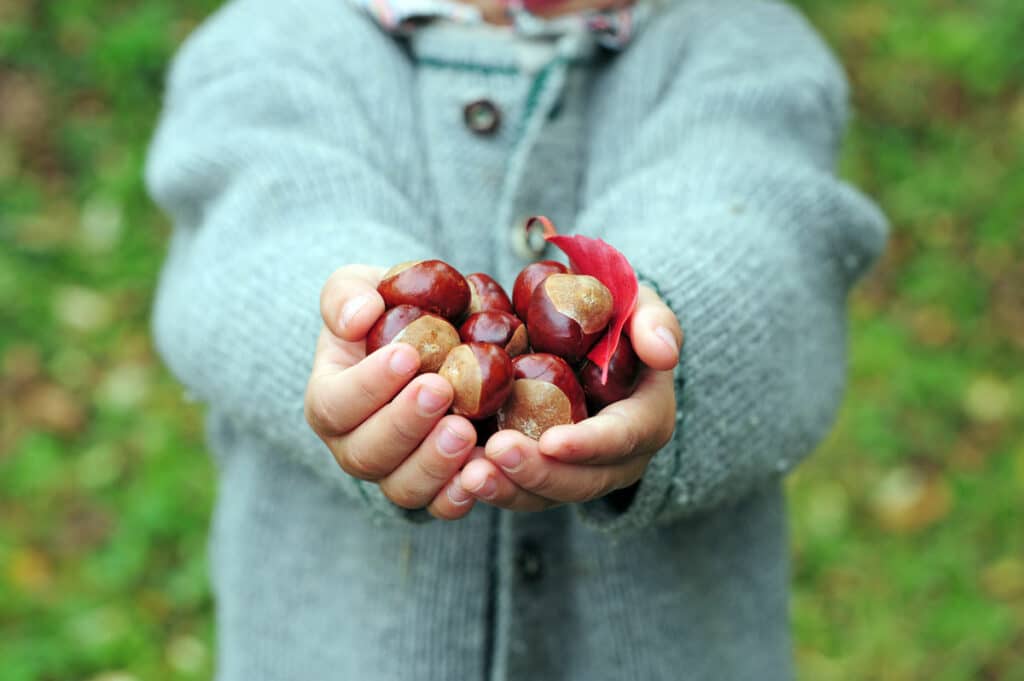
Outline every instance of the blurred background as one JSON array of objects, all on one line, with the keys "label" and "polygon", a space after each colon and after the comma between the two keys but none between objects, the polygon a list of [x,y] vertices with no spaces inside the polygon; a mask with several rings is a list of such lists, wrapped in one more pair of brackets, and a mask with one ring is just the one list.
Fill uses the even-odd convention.
[{"label": "blurred background", "polygon": [[[801,0],[797,2],[840,55],[852,79],[856,113],[841,172],[880,201],[895,226],[888,254],[852,296],[851,391],[829,441],[790,479],[795,588],[792,607],[801,680],[1024,680],[1024,193],[1024,3],[1019,0]],[[203,450],[198,406],[191,405],[154,356],[147,333],[148,310],[169,227],[145,197],[139,171],[158,108],[164,70],[174,48],[217,3],[210,0],[0,0],[0,604],[0,681],[208,679],[212,668],[212,604],[206,574],[205,530],[214,496],[213,470]]]}]

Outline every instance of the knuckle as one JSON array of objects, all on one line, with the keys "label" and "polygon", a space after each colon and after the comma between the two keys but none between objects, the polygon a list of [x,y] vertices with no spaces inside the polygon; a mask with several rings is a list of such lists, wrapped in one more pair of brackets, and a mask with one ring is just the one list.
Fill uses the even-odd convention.
[{"label": "knuckle", "polygon": [[584,484],[581,497],[576,501],[584,502],[597,499],[606,495],[614,487],[610,483],[607,473],[600,475],[595,475]]},{"label": "knuckle", "polygon": [[423,507],[422,497],[409,488],[400,485],[396,486],[387,485],[381,483],[381,488],[387,498],[400,507],[410,510],[418,509]]},{"label": "knuckle", "polygon": [[420,444],[423,439],[424,435],[421,429],[416,426],[415,422],[405,419],[402,414],[395,414],[389,421],[389,426],[393,439],[400,445],[409,449]]},{"label": "knuckle", "polygon": [[417,509],[425,507],[436,494],[436,485],[431,481],[426,481],[409,476],[394,475],[382,479],[379,484],[386,497],[387,497],[397,505],[407,509]]},{"label": "knuckle", "polygon": [[417,460],[417,468],[423,477],[436,484],[442,484],[451,478],[453,472],[451,463],[440,460],[438,456],[425,456]]},{"label": "knuckle", "polygon": [[619,411],[612,411],[608,414],[618,421],[618,426],[615,428],[620,431],[619,438],[613,438],[611,433],[608,434],[610,439],[617,439],[621,441],[622,455],[630,454],[636,451],[639,444],[639,435],[631,419]]},{"label": "knuckle", "polygon": [[534,468],[528,477],[526,487],[536,494],[543,496],[547,496],[553,491],[554,483],[550,470],[547,466],[541,465]]},{"label": "knuckle", "polygon": [[486,500],[488,504],[508,510],[518,510],[522,505],[521,494],[514,485],[499,485],[497,491],[494,496]]},{"label": "knuckle", "polygon": [[323,436],[330,429],[332,418],[331,410],[328,405],[326,392],[317,380],[311,380],[307,387],[304,400],[304,417],[314,431],[319,435]]},{"label": "knuckle", "polygon": [[362,446],[348,443],[338,457],[339,463],[345,472],[357,478],[368,481],[375,481],[380,479],[389,471],[384,471],[379,463],[374,462],[371,453]]},{"label": "knuckle", "polygon": [[381,401],[380,397],[372,381],[369,376],[364,376],[361,372],[354,377],[355,386],[358,392],[360,400],[365,404],[376,404]]}]

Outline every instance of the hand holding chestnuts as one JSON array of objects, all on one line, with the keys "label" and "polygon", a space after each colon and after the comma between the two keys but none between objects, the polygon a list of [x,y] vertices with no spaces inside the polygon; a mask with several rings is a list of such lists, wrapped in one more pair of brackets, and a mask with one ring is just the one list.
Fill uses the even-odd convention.
[{"label": "hand holding chestnuts", "polygon": [[480,434],[489,435],[496,428],[513,428],[535,439],[553,425],[575,423],[588,417],[588,407],[595,411],[633,394],[642,365],[622,330],[637,301],[636,276],[623,255],[601,240],[578,236],[559,236],[546,218],[538,218],[545,226],[545,238],[569,254],[572,269],[556,261],[539,261],[526,266],[515,279],[512,299],[492,277],[480,272],[463,277],[455,268],[439,260],[412,261],[396,265],[386,272],[377,288],[387,308],[365,337],[367,354],[392,341],[412,344],[421,356],[421,372],[437,372],[452,384],[454,395],[451,411],[471,419]]}]

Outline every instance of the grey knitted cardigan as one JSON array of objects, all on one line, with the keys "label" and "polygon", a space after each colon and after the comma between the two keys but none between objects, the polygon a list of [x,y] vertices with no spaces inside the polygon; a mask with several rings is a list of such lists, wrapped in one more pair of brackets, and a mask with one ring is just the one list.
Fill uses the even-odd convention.
[{"label": "grey knitted cardigan", "polygon": [[[780,478],[812,450],[830,427],[844,388],[845,294],[884,245],[886,222],[873,205],[834,176],[833,167],[845,122],[847,90],[841,70],[805,21],[787,5],[757,0],[677,0],[652,19],[622,54],[605,53],[585,34],[527,43],[494,31],[431,23],[406,40],[394,38],[342,0],[240,0],[227,5],[191,36],[174,63],[146,174],[151,193],[176,224],[153,314],[156,343],[170,368],[208,407],[209,438],[221,481],[211,537],[212,578],[217,602],[218,678],[224,681],[355,679],[369,681],[791,679],[786,524]],[[511,232],[535,212],[617,245],[671,304],[687,334],[677,381],[679,421],[672,442],[654,457],[629,508],[619,511],[603,500],[534,514],[508,513],[480,504],[466,519],[448,524],[391,505],[374,485],[347,478],[303,420],[302,398],[319,327],[318,294],[329,273],[345,263],[387,264],[418,258],[442,257],[465,272],[489,271],[507,286],[527,260]],[[463,106],[481,98],[494,103],[502,121],[490,136],[466,128]]]}]

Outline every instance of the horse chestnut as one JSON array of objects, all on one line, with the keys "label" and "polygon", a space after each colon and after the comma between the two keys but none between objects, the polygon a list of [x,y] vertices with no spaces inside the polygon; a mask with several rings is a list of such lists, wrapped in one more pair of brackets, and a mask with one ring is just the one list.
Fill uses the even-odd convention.
[{"label": "horse chestnut", "polygon": [[498,428],[503,429],[514,429],[534,439],[539,439],[542,433],[552,426],[579,422],[587,417],[585,398],[582,388],[568,363],[560,357],[545,353],[524,354],[512,361],[514,380],[510,395],[498,411]]},{"label": "horse chestnut", "polygon": [[471,342],[459,345],[450,351],[438,373],[449,381],[453,388],[454,395],[452,409],[454,413],[472,419],[484,419],[494,414],[505,401],[512,388],[512,363],[508,355],[502,348],[490,343]]},{"label": "horse chestnut", "polygon": [[622,335],[615,351],[610,358],[606,382],[601,384],[602,368],[589,360],[585,361],[577,374],[587,399],[588,406],[593,413],[610,404],[629,397],[635,389],[639,376],[640,362],[627,336]]},{"label": "horse chestnut", "polygon": [[568,267],[556,261],[547,260],[532,263],[521,270],[514,283],[512,300],[514,310],[517,316],[525,322],[528,322],[528,310],[532,294],[537,285],[550,275],[558,273],[563,274],[568,273]]},{"label": "horse chestnut", "polygon": [[470,290],[465,278],[454,268],[440,260],[427,260],[402,263],[391,268],[384,275],[377,289],[384,300],[387,309],[403,304],[412,305],[454,321],[463,314],[470,302]]},{"label": "horse chestnut", "polygon": [[513,314],[499,311],[486,311],[471,315],[462,325],[459,330],[459,334],[463,342],[479,342],[492,343],[502,347],[512,357],[522,354],[528,350],[527,329],[521,320]]},{"label": "horse chestnut", "polygon": [[410,305],[399,305],[388,310],[376,321],[366,336],[366,353],[371,353],[391,342],[401,342],[411,344],[420,355],[420,373],[436,372],[441,366],[450,350],[459,344],[460,340],[456,329],[445,319]]},{"label": "horse chestnut", "polygon": [[486,274],[480,273],[474,273],[465,277],[470,289],[470,300],[466,314],[470,315],[485,311],[497,311],[509,313],[513,312],[512,304],[507,293],[493,278]]},{"label": "horse chestnut", "polygon": [[607,287],[594,277],[587,275],[561,274],[551,274],[535,288],[531,297],[527,317],[527,325],[530,342],[535,351],[556,354],[574,363],[582,360],[604,331],[613,313],[613,298]]}]

